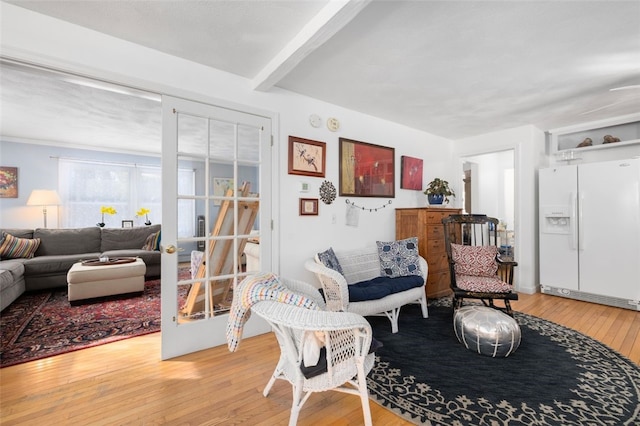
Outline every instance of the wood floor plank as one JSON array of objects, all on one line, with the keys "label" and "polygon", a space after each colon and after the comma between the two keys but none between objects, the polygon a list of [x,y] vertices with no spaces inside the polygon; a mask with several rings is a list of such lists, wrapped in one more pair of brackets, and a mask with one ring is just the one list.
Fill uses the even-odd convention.
[{"label": "wood floor plank", "polygon": [[[3,426],[42,424],[109,425],[283,425],[288,423],[292,389],[288,383],[277,381],[268,397],[263,397],[262,392],[278,360],[279,350],[273,334],[268,334],[243,340],[238,352],[230,353],[225,345],[166,361],[160,361],[160,333],[147,335],[37,361],[0,369],[0,422]],[[515,310],[544,318],[574,329],[603,342],[640,366],[640,316],[638,312],[538,293],[533,295],[522,294],[513,304]],[[298,424],[302,426],[319,424],[336,426],[362,424],[362,413],[359,397],[352,395],[331,392],[312,395],[301,411]],[[393,425],[409,425],[409,423],[370,400],[371,413],[375,424]]]}]

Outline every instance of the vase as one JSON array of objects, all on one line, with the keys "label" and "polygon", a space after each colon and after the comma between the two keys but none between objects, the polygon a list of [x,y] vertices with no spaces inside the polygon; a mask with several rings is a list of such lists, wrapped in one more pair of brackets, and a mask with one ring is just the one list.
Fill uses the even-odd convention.
[{"label": "vase", "polygon": [[444,196],[443,194],[427,194],[428,202],[431,205],[439,205],[443,204]]},{"label": "vase", "polygon": [[104,227],[105,225],[105,223],[102,222],[95,224],[99,227]]}]

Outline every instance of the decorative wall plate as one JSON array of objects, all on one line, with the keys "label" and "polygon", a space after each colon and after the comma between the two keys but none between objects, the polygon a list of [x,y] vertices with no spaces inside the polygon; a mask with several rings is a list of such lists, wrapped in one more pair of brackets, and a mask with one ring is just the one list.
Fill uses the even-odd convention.
[{"label": "decorative wall plate", "polygon": [[340,123],[338,119],[333,117],[331,117],[327,119],[327,127],[330,131],[334,132],[338,130],[340,127]]},{"label": "decorative wall plate", "polygon": [[329,181],[325,180],[320,186],[319,191],[321,200],[326,204],[331,204],[336,198],[336,189],[334,185]]},{"label": "decorative wall plate", "polygon": [[321,117],[316,114],[313,114],[309,116],[309,121],[311,126],[316,128],[320,127],[321,123],[322,122]]}]

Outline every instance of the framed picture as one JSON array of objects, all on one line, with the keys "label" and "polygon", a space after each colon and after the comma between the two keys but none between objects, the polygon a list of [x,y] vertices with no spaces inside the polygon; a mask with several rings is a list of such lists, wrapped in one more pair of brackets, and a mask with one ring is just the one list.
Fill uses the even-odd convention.
[{"label": "framed picture", "polygon": [[0,198],[18,198],[18,167],[0,167]]},{"label": "framed picture", "polygon": [[423,166],[423,160],[417,158],[406,156],[401,156],[401,182],[400,187],[403,189],[422,190]]},{"label": "framed picture", "polygon": [[339,157],[339,196],[377,197],[395,197],[395,149],[340,137]]},{"label": "framed picture", "polygon": [[289,174],[319,177],[325,177],[326,143],[322,142],[305,139],[293,136],[289,136],[288,172]]},{"label": "framed picture", "polygon": [[319,199],[315,198],[300,198],[300,202],[299,213],[301,215],[318,215],[318,207]]},{"label": "framed picture", "polygon": [[133,228],[133,220],[122,220],[122,228]]},{"label": "framed picture", "polygon": [[[213,195],[221,197],[225,195],[228,189],[234,189],[233,179],[229,178],[219,178],[213,177]],[[221,205],[222,200],[214,200],[214,205]]]}]

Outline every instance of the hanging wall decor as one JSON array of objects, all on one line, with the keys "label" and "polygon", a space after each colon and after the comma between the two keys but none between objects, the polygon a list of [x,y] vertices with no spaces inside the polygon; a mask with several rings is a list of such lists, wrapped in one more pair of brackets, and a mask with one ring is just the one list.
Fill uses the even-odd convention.
[{"label": "hanging wall decor", "polygon": [[418,190],[422,190],[423,165],[423,161],[424,160],[407,156],[401,156],[401,179],[400,188],[405,189]]},{"label": "hanging wall decor", "polygon": [[303,216],[308,215],[318,215],[318,199],[314,198],[300,198],[299,210],[299,214]]},{"label": "hanging wall decor", "polygon": [[18,167],[0,167],[0,198],[18,198]]},{"label": "hanging wall decor", "polygon": [[321,199],[325,204],[331,204],[335,200],[336,196],[336,189],[334,185],[329,181],[325,180],[320,186],[319,190]]},{"label": "hanging wall decor", "polygon": [[305,139],[293,136],[289,136],[288,171],[289,174],[317,177],[325,177],[326,143],[322,142]]},{"label": "hanging wall decor", "polygon": [[395,149],[358,141],[340,138],[339,163],[339,196],[351,195],[363,197],[395,197]]},{"label": "hanging wall decor", "polygon": [[346,202],[348,205],[354,208],[363,210],[367,210],[370,212],[376,212],[380,209],[386,208],[388,206],[392,204],[392,200],[390,200],[385,204],[381,206],[377,207],[372,207],[370,208],[362,206],[359,206],[347,199]]}]

